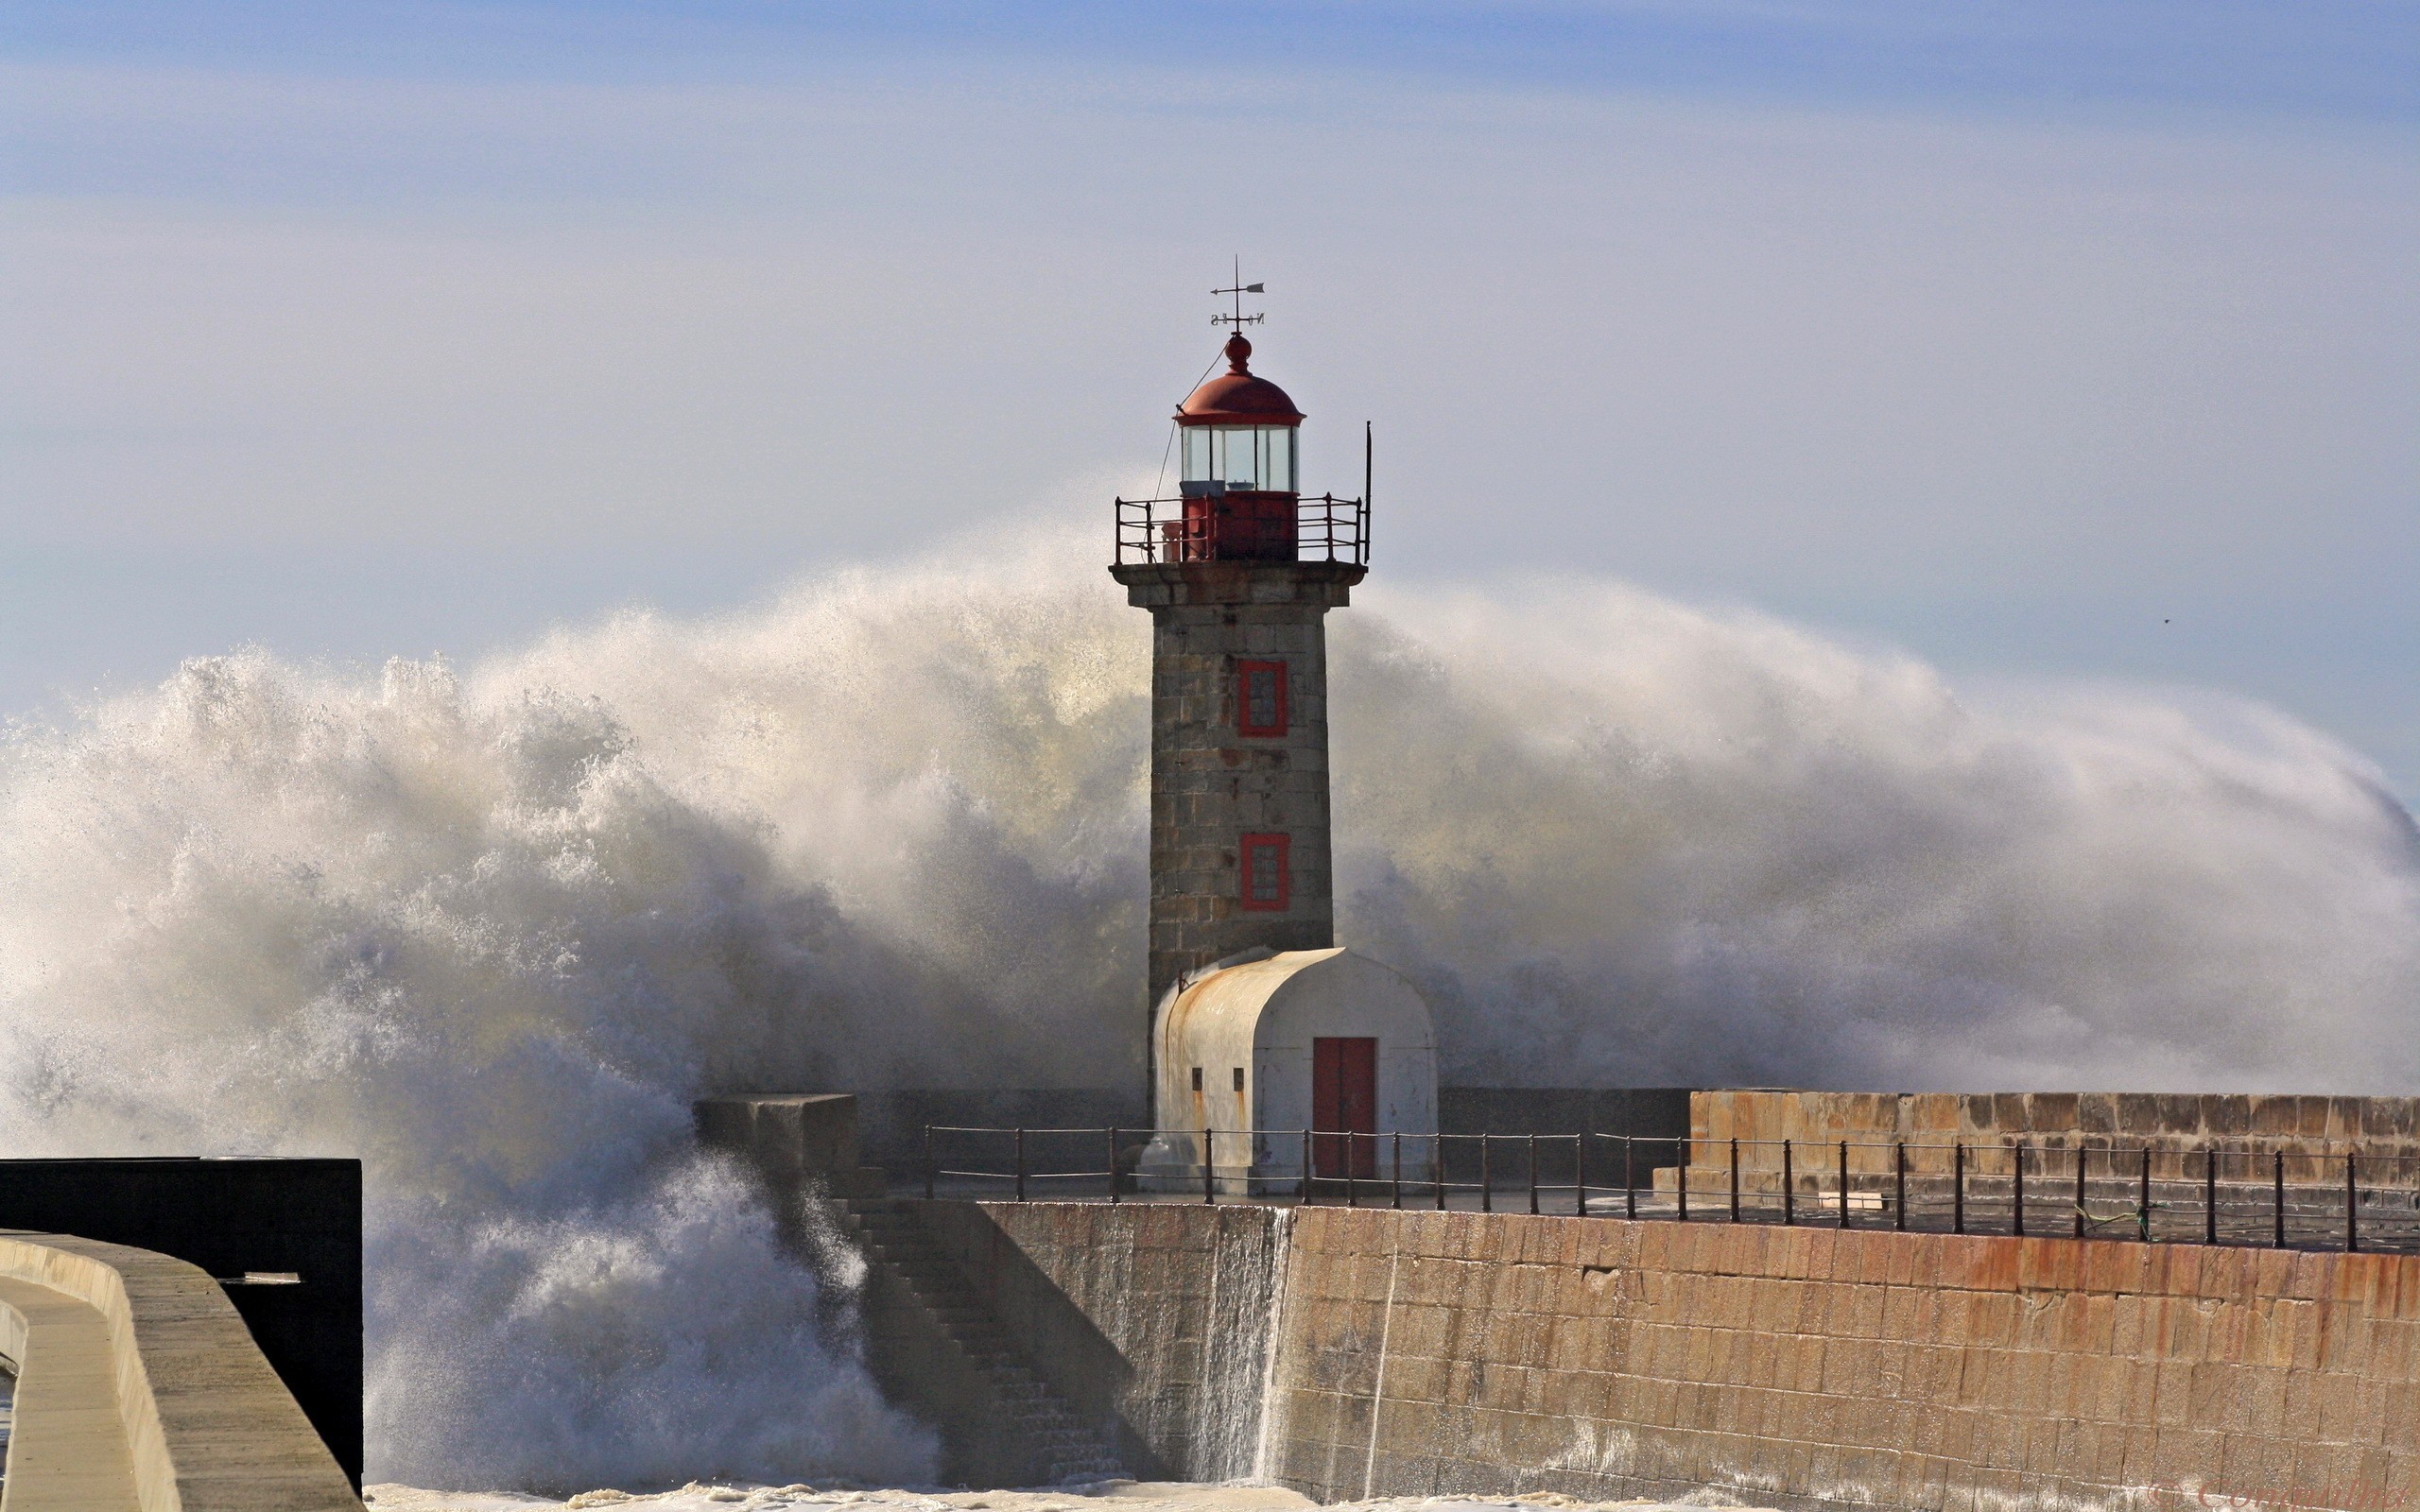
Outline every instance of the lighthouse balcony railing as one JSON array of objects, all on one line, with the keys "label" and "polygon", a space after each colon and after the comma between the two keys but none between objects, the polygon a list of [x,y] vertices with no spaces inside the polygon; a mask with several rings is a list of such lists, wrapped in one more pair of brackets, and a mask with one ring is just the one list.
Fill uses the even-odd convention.
[{"label": "lighthouse balcony railing", "polygon": [[1371,510],[1366,498],[1191,491],[1178,498],[1115,499],[1115,562],[1119,565],[1216,561],[1273,561],[1323,562],[1367,566]]}]

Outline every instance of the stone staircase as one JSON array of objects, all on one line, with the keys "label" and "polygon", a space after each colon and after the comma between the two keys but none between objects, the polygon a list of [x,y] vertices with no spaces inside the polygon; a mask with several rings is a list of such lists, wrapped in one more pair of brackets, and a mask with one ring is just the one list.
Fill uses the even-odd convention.
[{"label": "stone staircase", "polygon": [[1036,1373],[965,1279],[956,1261],[930,1237],[908,1204],[888,1197],[852,1196],[838,1204],[842,1225],[869,1261],[868,1316],[872,1362],[898,1394],[923,1401],[945,1426],[952,1470],[960,1480],[1029,1485],[1095,1481],[1127,1476],[1109,1432],[1089,1424]]}]

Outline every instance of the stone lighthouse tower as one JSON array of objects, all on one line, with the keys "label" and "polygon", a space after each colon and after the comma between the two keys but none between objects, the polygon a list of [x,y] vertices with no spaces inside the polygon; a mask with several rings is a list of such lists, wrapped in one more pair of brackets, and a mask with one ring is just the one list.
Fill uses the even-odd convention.
[{"label": "stone lighthouse tower", "polygon": [[[1303,496],[1298,486],[1299,428],[1305,417],[1279,386],[1249,370],[1253,346],[1238,329],[1224,345],[1227,371],[1206,381],[1179,406],[1180,497],[1118,503],[1117,579],[1153,620],[1149,985],[1155,1005],[1182,976],[1255,946],[1277,952],[1327,949],[1335,944],[1331,883],[1328,749],[1323,619],[1365,575],[1367,500]],[[1226,323],[1255,321],[1237,311]]]},{"label": "stone lighthouse tower", "polygon": [[[1369,528],[1366,433],[1363,498],[1304,494],[1299,478],[1301,411],[1282,387],[1253,371],[1240,299],[1255,285],[1218,291],[1237,296],[1222,372],[1198,387],[1175,413],[1182,460],[1178,497],[1118,502],[1115,577],[1153,620],[1149,1025],[1153,1140],[1139,1167],[1145,1178],[1248,1192],[1366,1170],[1382,1133],[1434,1134],[1434,1035],[1417,991],[1384,965],[1337,947],[1332,882],[1324,618],[1364,576]],[[1415,1144],[1412,1166],[1425,1170],[1430,1152]]]}]

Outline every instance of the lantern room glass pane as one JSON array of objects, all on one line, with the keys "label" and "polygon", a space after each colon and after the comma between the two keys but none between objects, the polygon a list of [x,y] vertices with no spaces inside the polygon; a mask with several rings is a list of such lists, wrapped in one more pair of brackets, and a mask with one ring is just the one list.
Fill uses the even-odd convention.
[{"label": "lantern room glass pane", "polygon": [[1276,491],[1297,491],[1296,458],[1297,432],[1291,427],[1271,427],[1263,430],[1267,455],[1263,472],[1265,488]]},{"label": "lantern room glass pane", "polygon": [[1199,426],[1184,428],[1181,478],[1185,482],[1220,481],[1232,489],[1292,492],[1297,489],[1297,433],[1293,427]]}]

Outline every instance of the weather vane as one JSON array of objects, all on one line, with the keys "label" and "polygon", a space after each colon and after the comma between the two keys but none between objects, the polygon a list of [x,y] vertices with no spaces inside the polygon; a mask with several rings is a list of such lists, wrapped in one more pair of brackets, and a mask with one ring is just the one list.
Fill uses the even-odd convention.
[{"label": "weather vane", "polygon": [[1240,256],[1236,260],[1234,276],[1236,284],[1230,287],[1213,289],[1214,295],[1232,295],[1235,299],[1235,313],[1215,315],[1212,318],[1214,324],[1228,324],[1234,327],[1238,335],[1243,324],[1262,322],[1266,318],[1261,312],[1247,316],[1241,311],[1241,296],[1245,293],[1260,294],[1265,292],[1265,284],[1261,283],[1243,284],[1240,279]]}]

